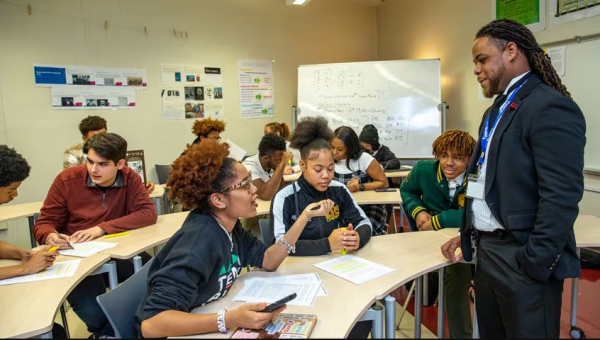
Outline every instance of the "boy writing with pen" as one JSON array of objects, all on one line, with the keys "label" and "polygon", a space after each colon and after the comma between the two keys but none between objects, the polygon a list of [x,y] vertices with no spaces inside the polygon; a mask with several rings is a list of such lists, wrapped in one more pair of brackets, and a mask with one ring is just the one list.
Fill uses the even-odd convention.
[{"label": "boy writing with pen", "polygon": [[[56,252],[57,248],[44,247],[36,252],[18,248],[6,242],[0,241],[0,259],[5,259],[20,260],[21,264],[3,267],[0,267],[0,279],[4,279],[19,276],[37,273],[49,267],[53,264],[58,253]],[[18,196],[18,189],[21,184],[29,175],[30,167],[26,160],[13,149],[9,148],[5,145],[0,145],[0,204],[8,203]]]},{"label": "boy writing with pen", "polygon": [[[126,166],[125,156],[128,143],[119,135],[112,133],[102,133],[94,136],[85,143],[84,152],[87,156],[87,164],[76,166],[62,171],[53,182],[41,211],[41,215],[34,228],[34,235],[38,243],[61,247],[65,249],[74,244],[90,241],[107,234],[112,234],[148,226],[156,223],[157,217],[154,206],[139,176]],[[96,296],[106,292],[106,284],[102,275],[87,276],[71,293],[67,298],[76,313],[93,335],[114,336],[114,331],[96,301]],[[119,281],[123,281],[133,274],[133,264],[126,260],[116,260]],[[142,262],[146,262],[151,256],[142,252]]]}]

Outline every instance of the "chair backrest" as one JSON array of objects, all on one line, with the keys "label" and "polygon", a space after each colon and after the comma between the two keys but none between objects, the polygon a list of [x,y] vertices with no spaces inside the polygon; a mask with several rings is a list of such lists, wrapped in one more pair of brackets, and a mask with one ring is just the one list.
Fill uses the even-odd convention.
[{"label": "chair backrest", "polygon": [[163,165],[155,164],[155,168],[158,176],[159,184],[166,184],[167,182],[169,173],[171,169],[171,165]]},{"label": "chair backrest", "polygon": [[154,259],[153,257],[137,272],[115,289],[111,290],[104,294],[97,296],[97,301],[114,330],[116,338],[137,338],[138,336],[134,327],[134,317],[140,303],[147,290],[147,280],[149,269]]},{"label": "chair backrest", "polygon": [[271,229],[270,227],[270,223],[269,219],[260,219],[259,222],[260,229],[263,240],[263,242],[265,246],[270,247],[274,242],[274,233]]}]

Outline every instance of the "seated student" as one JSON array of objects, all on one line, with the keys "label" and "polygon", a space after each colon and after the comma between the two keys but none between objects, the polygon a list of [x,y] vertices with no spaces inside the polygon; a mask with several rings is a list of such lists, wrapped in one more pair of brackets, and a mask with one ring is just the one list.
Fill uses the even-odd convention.
[{"label": "seated student", "polygon": [[[476,142],[467,132],[456,130],[450,130],[445,132],[433,142],[433,153],[436,161],[420,161],[413,168],[401,187],[401,196],[408,216],[416,222],[416,227],[420,230],[439,230],[443,228],[457,228],[461,227],[467,182],[465,176],[466,170]],[[447,267],[445,273],[445,303],[451,338],[471,338],[472,329],[469,299],[469,288],[471,280],[471,265],[458,263]]]},{"label": "seated student", "polygon": [[257,187],[258,198],[265,200],[271,200],[277,191],[286,184],[283,177],[285,168],[292,157],[291,153],[286,151],[286,144],[284,138],[273,133],[263,136],[259,145],[258,155],[252,156],[245,159],[242,164],[252,173],[252,184]]},{"label": "seated student", "polygon": [[379,143],[379,137],[378,132],[375,126],[370,124],[364,126],[359,138],[363,150],[371,155],[380,163],[384,170],[390,170],[399,169],[401,165],[400,162],[394,153],[386,146]]},{"label": "seated student", "polygon": [[225,125],[226,125],[223,121],[210,118],[206,118],[195,121],[193,126],[192,131],[197,137],[192,143],[192,145],[200,142],[205,139],[210,139],[218,141],[222,140],[221,139],[220,135],[225,129]]},{"label": "seated student", "polygon": [[[344,248],[348,251],[359,249],[369,242],[371,235],[371,223],[354,199],[344,184],[334,181],[334,161],[331,145],[334,134],[328,126],[327,120],[321,117],[310,117],[304,119],[299,123],[291,140],[291,146],[301,151],[300,165],[303,173],[298,180],[277,193],[271,204],[270,228],[274,231],[275,238],[278,242],[288,231],[299,227],[304,229],[301,234],[296,244],[296,251],[294,255],[303,256],[323,255],[333,251],[338,251]],[[304,211],[325,198],[332,200],[334,205],[328,208],[328,213],[322,217],[318,217],[307,220],[299,212]],[[371,322],[359,322],[351,332],[348,338],[366,338],[370,332]],[[342,227],[348,228],[342,231]]]},{"label": "seated student", "polygon": [[[92,137],[97,134],[107,132],[107,123],[104,118],[97,116],[88,116],[81,121],[79,125],[79,129],[82,135],[83,142],[78,143],[70,147],[64,152],[63,161],[63,170],[79,165],[86,164],[86,156],[83,150],[84,143],[88,141]],[[154,190],[155,184],[148,180],[145,184],[148,194],[151,194]]]},{"label": "seated student", "polygon": [[[226,295],[244,266],[253,266],[268,271],[275,271],[293,248],[304,227],[298,224],[281,237],[281,241],[268,248],[248,231],[243,230],[239,221],[239,217],[250,217],[256,215],[257,201],[257,189],[252,183],[251,174],[237,161],[228,157],[228,146],[215,141],[204,140],[197,145],[193,145],[186,154],[175,161],[168,183],[171,198],[176,198],[192,210],[181,227],[157,255],[149,270],[146,293],[139,306],[135,319],[135,326],[140,336],[147,338],[169,337],[220,332],[226,333],[228,329],[241,328],[261,328],[283,310],[285,306],[269,313],[260,313],[268,305],[264,303],[244,304],[233,310],[224,310],[211,314],[190,314],[193,309],[217,300]],[[326,215],[334,203],[325,199],[305,207],[299,218],[305,220]]]},{"label": "seated student", "polygon": [[[18,248],[0,240],[0,259],[5,259],[22,260],[21,264],[10,266],[0,267],[0,279],[4,279],[8,278],[36,273],[51,266],[59,252],[56,251],[48,252],[49,246],[44,247],[36,252],[29,252],[23,249]],[[0,145],[0,204],[8,203],[18,196],[18,189],[21,184],[29,175],[30,167],[25,159],[13,149],[10,148],[5,145]]]},{"label": "seated student", "polygon": [[[86,242],[107,234],[145,227],[155,223],[157,219],[155,208],[139,176],[132,170],[124,165],[127,143],[122,137],[113,133],[103,133],[94,136],[85,143],[83,150],[87,157],[87,165],[76,166],[63,171],[57,176],[49,190],[47,197],[41,210],[41,215],[34,228],[34,235],[38,243],[68,248],[70,243]],[[74,311],[87,326],[89,331],[95,335],[114,336],[114,331],[96,301],[96,296],[105,293],[106,286],[101,275],[87,276],[71,293],[67,298]],[[133,266],[130,261],[117,261],[118,279],[123,281],[133,274]],[[142,253],[143,260],[148,260],[149,254]]]},{"label": "seated student", "polygon": [[[333,154],[335,161],[335,168],[334,179],[346,185],[349,191],[353,192],[383,188],[388,188],[389,185],[388,180],[379,162],[367,153],[361,150],[359,139],[354,130],[349,127],[344,126],[337,128],[334,132],[335,136],[331,143],[333,150]],[[384,205],[362,205],[361,207],[370,220],[373,227],[373,235],[375,236],[387,234],[387,227],[388,216]]]},{"label": "seated student", "polygon": [[291,165],[286,166],[284,171],[284,175],[292,174],[301,171],[299,166],[300,154],[299,150],[290,147],[289,139],[291,135],[291,131],[287,123],[279,123],[273,122],[268,124],[264,128],[264,136],[270,133],[274,133],[282,137],[286,140],[286,147],[288,152],[292,153],[293,157],[291,161]]}]

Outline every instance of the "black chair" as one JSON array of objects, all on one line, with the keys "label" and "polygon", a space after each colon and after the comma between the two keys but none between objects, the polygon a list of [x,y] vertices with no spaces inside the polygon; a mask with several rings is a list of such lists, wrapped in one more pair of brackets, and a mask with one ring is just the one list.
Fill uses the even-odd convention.
[{"label": "black chair", "polygon": [[155,164],[155,168],[158,176],[159,184],[166,184],[168,180],[168,176],[171,169],[171,165],[163,165]]}]

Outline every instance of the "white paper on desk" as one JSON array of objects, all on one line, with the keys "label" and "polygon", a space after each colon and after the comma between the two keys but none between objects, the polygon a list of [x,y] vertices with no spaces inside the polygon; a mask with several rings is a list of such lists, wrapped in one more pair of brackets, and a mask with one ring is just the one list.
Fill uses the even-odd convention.
[{"label": "white paper on desk", "polygon": [[272,281],[267,278],[257,278],[244,281],[244,286],[232,301],[240,301],[258,303],[263,302],[272,303],[293,293],[298,294],[295,299],[287,303],[288,305],[301,306],[312,306],[314,301],[323,282],[282,281]]},{"label": "white paper on desk", "polygon": [[118,243],[99,242],[93,241],[87,241],[89,242],[77,243],[71,243],[71,245],[74,249],[59,250],[59,254],[67,256],[82,257],[88,257],[93,255],[99,252],[115,247]]},{"label": "white paper on desk", "polygon": [[1,280],[0,281],[0,286],[7,285],[31,282],[55,279],[70,277],[74,275],[81,260],[72,260],[70,261],[56,262],[50,267],[46,269],[39,273],[22,276]]},{"label": "white paper on desk", "polygon": [[268,280],[272,282],[277,282],[279,283],[284,282],[288,282],[296,283],[294,282],[307,283],[321,283],[321,287],[317,293],[317,296],[327,296],[328,294],[325,288],[324,284],[317,273],[313,271],[313,273],[302,274],[281,276],[276,277],[262,278],[252,278],[245,281],[245,284],[253,280],[259,279]]},{"label": "white paper on desk", "polygon": [[228,138],[226,142],[229,146],[229,150],[230,152],[229,157],[233,158],[239,161],[242,161],[244,157],[247,153],[246,151],[234,143],[229,139]]},{"label": "white paper on desk", "polygon": [[359,285],[395,271],[394,269],[380,265],[353,255],[345,255],[320,263],[313,265],[316,267],[353,283]]}]

